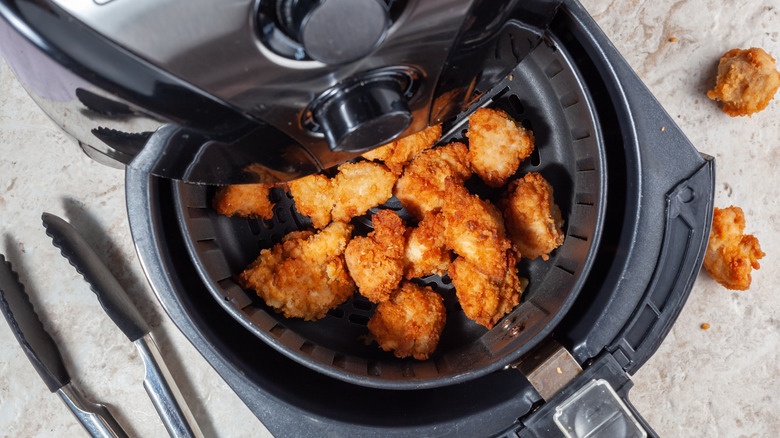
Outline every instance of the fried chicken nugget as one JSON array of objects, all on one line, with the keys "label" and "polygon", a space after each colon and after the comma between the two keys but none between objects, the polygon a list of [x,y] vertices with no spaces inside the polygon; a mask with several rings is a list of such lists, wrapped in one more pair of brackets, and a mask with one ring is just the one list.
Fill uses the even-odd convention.
[{"label": "fried chicken nugget", "polygon": [[400,175],[404,167],[417,155],[421,152],[432,147],[440,138],[442,133],[441,125],[435,125],[424,130],[374,149],[363,154],[364,159],[376,161],[383,161],[388,168],[396,175]]},{"label": "fried chicken nugget", "polygon": [[259,218],[269,220],[273,217],[273,208],[275,204],[270,201],[269,196],[273,184],[265,183],[258,184],[246,184],[225,186],[218,189],[212,201],[212,206],[218,213],[229,217],[236,216],[254,218]]},{"label": "fried chicken nugget", "polygon": [[761,48],[751,48],[746,50],[740,49],[733,49],[725,53],[719,62],[716,86],[707,93],[708,98],[724,102],[723,111],[730,116],[749,116],[764,109],[772,99],[780,86],[780,74],[775,66],[775,60]]},{"label": "fried chicken nugget", "polygon": [[531,259],[541,256],[543,260],[549,260],[549,253],[562,244],[564,240],[564,234],[562,230],[563,222],[560,209],[554,202],[552,186],[538,173],[533,172],[527,174],[521,179],[515,180],[510,183],[500,203],[502,207],[508,235],[512,243],[513,248],[519,256]]},{"label": "fried chicken nugget", "polygon": [[[441,209],[448,194],[447,190],[457,187],[470,177],[472,173],[468,156],[468,149],[464,144],[455,142],[448,145],[427,150],[421,153],[406,166],[402,175],[395,185],[394,194],[411,214],[418,220],[422,220],[426,213]],[[456,184],[448,186],[446,181],[451,181]],[[459,187],[459,191],[466,191],[465,187]]]},{"label": "fried chicken nugget", "polygon": [[379,304],[374,314],[368,322],[368,329],[383,350],[388,351],[393,351],[395,356],[401,358],[412,356],[417,360],[426,360],[435,350],[446,321],[446,312],[443,302],[443,298],[429,287],[423,287],[404,280],[399,290],[392,295],[390,299]]},{"label": "fried chicken nugget", "polygon": [[486,108],[478,108],[469,118],[469,129],[466,134],[469,139],[469,150],[470,160],[474,171],[489,187],[502,187],[517,170],[521,162],[533,152],[534,146],[534,140],[533,133],[514,121],[502,110]]},{"label": "fried chicken nugget", "polygon": [[407,242],[403,257],[404,267],[406,279],[431,275],[445,275],[452,259],[451,251],[447,248],[443,232],[444,232],[443,216],[441,214],[428,212],[415,228],[409,228],[407,235]]},{"label": "fried chicken nugget", "polygon": [[334,206],[332,212],[332,220],[345,222],[356,216],[366,213],[369,209],[377,206],[388,200],[392,196],[397,177],[382,164],[370,162],[363,162],[353,163],[347,162],[338,167],[339,172],[333,180],[334,188]]},{"label": "fried chicken nugget", "polygon": [[315,228],[322,229],[332,221],[347,222],[354,217],[364,214],[370,209],[388,200],[392,195],[392,191],[397,177],[382,164],[370,162],[363,162],[353,163],[347,162],[338,167],[339,172],[332,180],[323,174],[311,175],[289,182],[288,186],[293,197],[298,212],[309,217]]},{"label": "fried chicken nugget", "polygon": [[403,276],[403,258],[406,239],[405,238],[406,227],[398,214],[390,210],[382,210],[373,215],[372,220],[374,230],[365,237],[354,237],[347,246],[344,255],[349,272],[356,284],[360,293],[374,303],[378,303],[388,300],[392,292],[396,290]]},{"label": "fried chicken nugget", "polygon": [[335,222],[316,234],[308,231],[290,233],[283,241],[272,248],[262,250],[258,258],[237,276],[238,283],[244,288],[253,290],[270,306],[287,317],[295,317],[307,320],[315,320],[324,317],[329,309],[333,308],[344,302],[354,293],[355,285],[348,273],[343,254],[353,227],[347,223]]},{"label": "fried chicken nugget", "polygon": [[528,284],[528,280],[517,276],[516,260],[512,252],[508,250],[507,259],[507,267],[504,278],[498,279],[492,279],[483,273],[464,258],[459,257],[453,262],[448,271],[457,295],[460,304],[466,316],[481,325],[490,329],[505,315],[510,312],[519,302],[520,297]]},{"label": "fried chicken nugget", "polygon": [[467,260],[476,268],[494,280],[502,279],[505,275],[507,264],[507,250],[511,248],[511,243],[507,238],[503,219],[499,210],[491,203],[467,192],[462,193],[452,189],[446,199],[446,205],[442,210],[445,244],[457,254]]},{"label": "fried chicken nugget", "polygon": [[309,217],[314,227],[318,229],[324,228],[331,222],[333,205],[333,185],[331,180],[327,176],[320,174],[310,175],[289,182],[288,185],[291,194],[295,202],[295,208],[301,214]]},{"label": "fried chicken nugget", "polygon": [[752,280],[751,275],[752,268],[757,270],[761,267],[758,261],[765,255],[761,250],[758,240],[752,235],[744,235],[745,219],[742,208],[731,206],[724,209],[715,208],[711,232],[703,266],[711,277],[727,289],[736,290],[747,290],[750,286]]}]

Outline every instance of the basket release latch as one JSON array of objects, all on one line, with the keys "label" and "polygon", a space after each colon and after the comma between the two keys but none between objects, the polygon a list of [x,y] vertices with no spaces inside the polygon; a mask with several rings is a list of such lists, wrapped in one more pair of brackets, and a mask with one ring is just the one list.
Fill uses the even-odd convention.
[{"label": "basket release latch", "polygon": [[604,379],[592,378],[585,384],[574,392],[562,390],[583,372],[582,367],[566,349],[555,340],[549,339],[510,366],[523,373],[546,403],[555,404],[554,410],[550,410],[553,421],[565,438],[583,438],[612,437],[645,438],[649,435],[608,381]]}]

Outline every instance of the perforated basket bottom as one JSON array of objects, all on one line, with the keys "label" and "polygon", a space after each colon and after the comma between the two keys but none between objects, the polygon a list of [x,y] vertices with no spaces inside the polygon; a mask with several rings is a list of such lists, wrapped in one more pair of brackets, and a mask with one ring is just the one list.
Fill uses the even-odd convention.
[{"label": "perforated basket bottom", "polygon": [[[517,307],[489,332],[464,316],[448,278],[433,276],[415,280],[440,292],[444,298],[447,311],[447,322],[436,352],[426,361],[402,360],[364,341],[374,305],[358,294],[317,322],[287,319],[271,310],[252,292],[241,289],[232,278],[258,256],[261,249],[271,247],[289,232],[310,226],[308,219],[295,211],[292,199],[279,188],[272,191],[272,201],[276,202],[275,217],[269,221],[229,218],[215,214],[209,204],[215,188],[178,183],[175,188],[177,214],[189,252],[202,280],[216,300],[215,311],[226,311],[250,331],[287,356],[328,375],[353,383],[374,387],[408,389],[452,384],[496,370],[523,353],[548,334],[570,306],[582,286],[598,243],[604,206],[606,179],[602,140],[592,103],[582,86],[578,72],[566,52],[553,44],[539,46],[501,83],[488,92],[474,106],[499,107],[535,133],[536,152],[520,166],[518,176],[533,170],[540,173],[553,185],[555,200],[562,212],[566,237],[564,244],[552,253],[549,260],[521,260],[518,265],[519,275],[528,278],[530,283]],[[467,114],[446,125],[441,145],[456,140],[466,144]],[[494,200],[498,194],[474,177],[466,183],[468,187],[483,198]],[[353,220],[356,235],[368,232],[373,211]],[[391,208],[412,223],[397,199],[391,198],[382,208]]]}]

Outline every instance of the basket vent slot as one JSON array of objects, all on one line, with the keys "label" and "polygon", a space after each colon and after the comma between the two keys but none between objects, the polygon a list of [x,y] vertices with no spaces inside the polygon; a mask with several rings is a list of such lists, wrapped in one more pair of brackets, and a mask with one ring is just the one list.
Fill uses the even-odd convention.
[{"label": "basket vent slot", "polygon": [[528,158],[529,159],[532,166],[536,167],[540,165],[541,163],[541,158],[539,150],[539,148],[535,146]]},{"label": "basket vent slot", "polygon": [[192,207],[187,207],[188,211],[188,214],[191,219],[206,219],[211,217],[212,212],[212,208]]},{"label": "basket vent slot", "polygon": [[571,135],[573,140],[576,141],[585,139],[590,137],[590,133],[587,127],[576,127],[571,130]]},{"label": "basket vent slot", "polygon": [[256,236],[259,235],[264,232],[266,228],[261,220],[257,219],[248,219],[247,221],[251,233]]},{"label": "basket vent slot", "polygon": [[339,308],[333,308],[335,309],[330,309],[327,313],[328,316],[331,316],[339,319],[344,317],[345,313],[343,309]]},{"label": "basket vent slot", "polygon": [[363,326],[367,326],[369,319],[367,316],[358,314],[350,314],[348,318],[351,323],[357,324]]},{"label": "basket vent slot", "polygon": [[510,95],[508,100],[511,108],[514,114],[517,115],[523,114],[525,111],[525,109],[517,95],[511,94],[513,95]]},{"label": "basket vent slot", "polygon": [[576,166],[576,170],[579,172],[589,172],[594,171],[596,167],[595,166],[593,157],[589,157],[577,161]]},{"label": "basket vent slot", "polygon": [[594,201],[592,195],[582,193],[578,193],[575,198],[575,202],[577,205],[584,206],[592,206],[594,205]]},{"label": "basket vent slot", "polygon": [[221,248],[215,238],[206,238],[208,239],[199,240],[197,241],[198,245],[202,247],[204,252],[208,252],[215,251],[221,252]]},{"label": "basket vent slot", "polygon": [[369,361],[367,364],[367,373],[368,375],[378,377],[382,375],[382,367],[380,362],[374,361]]},{"label": "basket vent slot", "polygon": [[276,325],[270,329],[270,333],[274,335],[276,337],[281,337],[287,329],[283,326],[279,324]]},{"label": "basket vent slot", "polygon": [[560,264],[557,264],[556,267],[557,268],[571,275],[572,275],[576,272],[574,270],[564,266]]},{"label": "basket vent slot", "polygon": [[299,350],[304,353],[308,355],[311,355],[314,350],[316,346],[315,344],[309,341],[305,341],[300,347]]},{"label": "basket vent slot", "polygon": [[544,74],[551,79],[553,78],[564,70],[563,66],[559,60],[556,59],[551,62],[547,66],[544,70]]},{"label": "basket vent slot", "polygon": [[560,102],[564,109],[569,108],[579,103],[579,98],[577,94],[573,92],[569,92],[560,97]]},{"label": "basket vent slot", "polygon": [[357,310],[366,311],[371,311],[373,307],[372,303],[366,299],[362,298],[355,298],[352,303],[353,307]]}]

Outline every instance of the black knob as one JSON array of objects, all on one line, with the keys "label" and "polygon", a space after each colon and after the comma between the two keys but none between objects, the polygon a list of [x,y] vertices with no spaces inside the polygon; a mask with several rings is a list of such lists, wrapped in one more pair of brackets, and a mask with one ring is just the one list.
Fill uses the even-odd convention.
[{"label": "black knob", "polygon": [[407,129],[411,123],[413,116],[404,97],[401,84],[393,78],[382,78],[367,82],[358,82],[347,88],[330,90],[325,98],[312,107],[313,118],[325,135],[331,150],[338,151],[361,152],[391,141]]},{"label": "black knob", "polygon": [[292,37],[302,44],[306,53],[312,58],[327,64],[342,64],[362,58],[373,50],[383,39],[389,26],[389,18],[387,6],[382,0],[277,0],[277,15],[282,25]]}]

